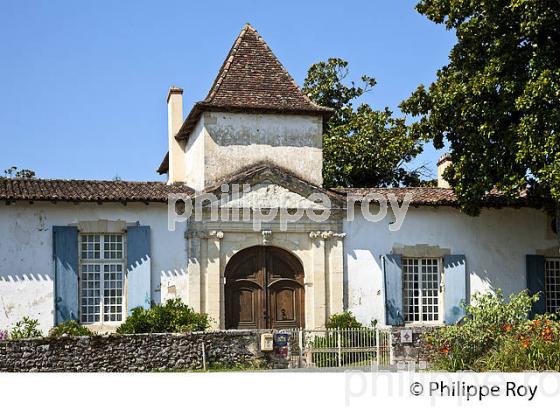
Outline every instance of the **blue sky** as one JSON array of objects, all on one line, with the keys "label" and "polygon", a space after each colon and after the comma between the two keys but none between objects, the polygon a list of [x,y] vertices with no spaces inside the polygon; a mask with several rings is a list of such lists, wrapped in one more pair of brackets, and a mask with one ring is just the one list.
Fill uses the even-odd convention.
[{"label": "blue sky", "polygon": [[[245,22],[250,22],[261,34],[300,86],[311,63],[338,56],[350,62],[351,76],[357,78],[366,73],[375,77],[379,83],[364,100],[376,107],[393,109],[421,83],[428,84],[434,79],[436,70],[446,63],[456,36],[429,21],[414,10],[415,0],[321,1],[285,0],[274,2],[240,0],[232,1],[70,1],[48,0],[40,1],[0,0],[0,139],[0,171],[11,166],[34,169],[41,178],[111,179],[117,175],[126,180],[163,180],[155,171],[167,149],[166,94],[170,85],[184,87],[185,116],[194,102],[204,98],[225,56]],[[435,174],[435,162],[440,154],[429,145],[414,164],[427,164]]]}]

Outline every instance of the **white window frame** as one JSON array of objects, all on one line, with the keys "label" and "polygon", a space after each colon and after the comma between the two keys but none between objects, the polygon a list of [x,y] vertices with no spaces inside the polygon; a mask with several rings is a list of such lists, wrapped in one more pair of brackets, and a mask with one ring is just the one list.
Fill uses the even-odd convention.
[{"label": "white window frame", "polygon": [[[444,323],[444,280],[443,259],[439,257],[406,257],[402,256],[402,289],[403,317],[405,324],[409,326],[440,325]],[[423,306],[424,308],[423,298],[429,298],[422,293],[423,278],[422,275],[422,266],[425,265],[427,260],[437,260],[437,273],[438,277],[437,286],[437,305],[431,304],[432,307],[437,306],[437,319],[433,320],[423,320]],[[410,274],[406,270],[406,263],[411,260],[418,261],[418,294],[417,298],[418,308],[418,320],[411,320],[407,317],[409,305],[406,300],[408,296],[407,291],[408,291],[406,274]],[[436,313],[432,310],[431,315]],[[428,308],[431,305],[427,304]]]},{"label": "white window frame", "polygon": [[[78,246],[79,252],[79,287],[78,301],[79,311],[79,322],[85,325],[113,325],[117,326],[125,321],[127,316],[127,281],[128,277],[127,272],[127,256],[126,252],[127,246],[127,238],[125,233],[105,232],[89,232],[85,233],[80,233]],[[100,271],[99,289],[100,293],[99,316],[99,321],[82,321],[82,285],[83,281],[82,270],[82,265],[100,265]],[[104,315],[105,297],[104,293],[105,289],[104,267],[110,265],[121,265],[122,273],[122,285],[121,320],[105,320]],[[100,236],[100,258],[82,258],[82,246],[83,238],[90,235]],[[105,236],[117,235],[122,237],[122,258],[113,258],[107,257],[111,250],[105,251],[104,247],[105,243]]]},{"label": "white window frame", "polygon": [[[545,289],[544,294],[545,300],[546,312],[553,313],[560,313],[560,258],[545,258],[544,281]],[[555,276],[555,280],[551,281],[551,277],[552,271]],[[555,293],[556,298],[551,298],[551,291]],[[555,264],[554,269],[550,269],[550,264]],[[553,305],[556,307],[556,310],[552,309]]]}]

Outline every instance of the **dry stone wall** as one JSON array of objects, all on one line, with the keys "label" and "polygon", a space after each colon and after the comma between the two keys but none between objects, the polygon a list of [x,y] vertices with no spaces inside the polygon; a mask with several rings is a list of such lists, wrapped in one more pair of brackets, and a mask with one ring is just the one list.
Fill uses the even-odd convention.
[{"label": "dry stone wall", "polygon": [[259,349],[259,335],[254,332],[237,331],[233,332],[213,332],[177,334],[109,335],[86,337],[70,337],[31,339],[16,341],[0,341],[0,372],[131,372],[154,371],[192,370],[203,369],[203,352],[207,366],[232,367],[249,365],[259,361],[266,362]]}]

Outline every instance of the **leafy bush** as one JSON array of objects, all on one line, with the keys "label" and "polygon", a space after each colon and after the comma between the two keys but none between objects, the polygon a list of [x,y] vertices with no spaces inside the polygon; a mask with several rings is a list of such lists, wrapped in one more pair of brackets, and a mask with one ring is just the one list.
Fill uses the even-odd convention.
[{"label": "leafy bush", "polygon": [[554,319],[558,319],[553,315],[543,315],[532,321],[528,321],[514,332],[508,328],[502,342],[493,347],[488,353],[478,360],[475,367],[480,371],[493,371],[512,372],[552,370],[556,372],[560,371],[560,324]]},{"label": "leafy bush", "polygon": [[96,334],[86,327],[80,324],[73,320],[69,320],[58,325],[52,328],[49,332],[49,337],[60,337],[65,335],[72,336],[92,336]]},{"label": "leafy bush", "polygon": [[360,328],[363,326],[355,317],[350,311],[346,311],[341,313],[331,315],[325,326],[329,329],[337,328],[339,329],[356,328]]},{"label": "leafy bush", "polygon": [[205,314],[196,312],[191,308],[186,305],[179,299],[173,299],[168,301],[163,305],[154,305],[150,309],[146,309],[139,307],[132,310],[132,314],[128,316],[125,322],[116,329],[117,333],[122,334],[149,333],[177,333],[193,331],[202,331],[208,329],[210,325],[210,318]]},{"label": "leafy bush", "polygon": [[375,331],[365,327],[359,322],[351,312],[347,311],[341,313],[332,315],[327,322],[326,326],[327,330],[323,336],[315,336],[310,343],[311,347],[317,351],[312,354],[313,363],[319,367],[337,367],[339,359],[345,365],[352,363],[361,362],[368,365],[374,358],[374,354],[345,352],[339,355],[337,351],[338,347],[345,348],[360,347],[366,345],[371,346],[375,346],[376,340],[376,335]]},{"label": "leafy bush", "polygon": [[560,325],[553,321],[553,315],[543,315],[534,320],[527,320],[532,304],[539,300],[539,295],[530,296],[525,292],[513,295],[507,302],[500,290],[495,295],[487,294],[473,297],[473,304],[465,307],[467,315],[461,324],[437,329],[425,335],[423,341],[426,348],[430,352],[432,367],[437,370],[454,371],[464,370],[483,371],[499,370],[504,371],[539,370],[560,370]]},{"label": "leafy bush", "polygon": [[16,340],[32,338],[36,338],[43,337],[43,335],[39,328],[39,324],[38,320],[31,319],[28,317],[23,317],[23,319],[15,324],[9,335],[10,340]]}]

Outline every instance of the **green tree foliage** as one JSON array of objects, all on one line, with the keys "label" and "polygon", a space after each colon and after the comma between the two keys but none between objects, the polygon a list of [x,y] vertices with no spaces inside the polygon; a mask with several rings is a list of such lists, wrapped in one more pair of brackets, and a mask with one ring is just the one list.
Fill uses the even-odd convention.
[{"label": "green tree foliage", "polygon": [[416,185],[420,182],[420,169],[409,171],[405,165],[423,150],[419,140],[410,136],[403,118],[395,118],[389,109],[375,110],[363,102],[357,108],[353,106],[357,99],[372,89],[376,83],[375,79],[366,75],[361,77],[361,86],[351,82],[349,86],[344,83],[349,73],[347,61],[332,57],[325,62],[320,62],[311,66],[304,82],[303,92],[320,105],[334,109],[334,113],[325,125],[323,140],[323,171],[324,185],[328,187],[358,187]]},{"label": "green tree foliage", "polygon": [[10,178],[28,179],[32,179],[36,177],[36,175],[35,171],[28,169],[19,169],[18,171],[18,167],[14,166],[4,170],[5,177]]},{"label": "green tree foliage", "polygon": [[464,211],[474,215],[480,211],[482,197],[495,187],[514,200],[526,189],[551,203],[560,201],[560,4],[558,0],[508,0],[478,1],[422,0],[416,6],[418,11],[437,24],[442,24],[457,34],[457,43],[451,50],[449,63],[437,72],[437,79],[427,88],[420,86],[401,106],[402,111],[419,118],[410,131],[417,139],[432,139],[436,148],[443,148],[445,139],[450,143],[453,165],[447,169],[446,178],[454,188]]},{"label": "green tree foliage", "polygon": [[210,319],[206,314],[198,313],[186,305],[179,299],[172,299],[161,305],[154,305],[149,309],[145,309],[140,307],[132,309],[132,314],[128,316],[125,322],[116,329],[117,333],[122,334],[155,333],[177,333],[195,331],[202,331],[208,329],[210,325]]}]

